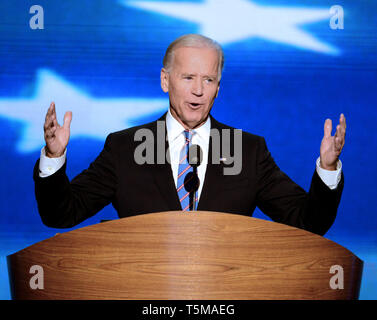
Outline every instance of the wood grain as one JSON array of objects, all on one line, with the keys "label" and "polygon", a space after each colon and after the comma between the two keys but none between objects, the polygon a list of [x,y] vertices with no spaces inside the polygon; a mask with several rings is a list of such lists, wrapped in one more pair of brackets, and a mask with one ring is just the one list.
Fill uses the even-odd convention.
[{"label": "wood grain", "polygon": [[[13,298],[20,299],[206,299],[358,299],[363,262],[351,252],[336,243],[317,235],[281,224],[233,214],[198,211],[194,213],[175,211],[134,216],[90,226],[57,235],[20,251],[8,257]],[[44,289],[30,289],[29,282],[32,276],[29,272],[31,265],[41,265],[44,270]],[[333,275],[329,272],[331,265],[341,265],[344,271],[344,289],[331,290],[329,282]]]}]

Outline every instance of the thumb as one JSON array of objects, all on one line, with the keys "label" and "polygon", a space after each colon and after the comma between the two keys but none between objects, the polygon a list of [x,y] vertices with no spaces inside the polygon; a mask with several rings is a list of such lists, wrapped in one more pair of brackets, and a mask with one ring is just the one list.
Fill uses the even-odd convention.
[{"label": "thumb", "polygon": [[324,137],[331,137],[332,127],[332,120],[330,119],[326,119],[324,126]]},{"label": "thumb", "polygon": [[72,113],[73,112],[69,111],[65,113],[64,118],[63,126],[65,129],[69,129],[70,127],[70,126],[72,119]]}]

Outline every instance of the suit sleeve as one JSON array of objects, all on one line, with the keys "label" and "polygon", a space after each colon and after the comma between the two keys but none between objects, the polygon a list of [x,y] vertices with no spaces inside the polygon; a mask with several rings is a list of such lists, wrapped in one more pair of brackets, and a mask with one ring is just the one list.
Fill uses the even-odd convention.
[{"label": "suit sleeve", "polygon": [[332,225],[335,219],[344,184],[344,178],[342,173],[341,179],[336,189],[332,190],[326,186],[318,175],[315,169],[313,175],[309,192],[307,192],[291,180],[287,175],[283,173],[275,163],[268,150],[264,139],[261,139],[259,147],[257,166],[258,191],[257,194],[257,204],[260,209],[274,221],[282,223],[306,230],[320,235],[324,235]]},{"label": "suit sleeve", "polygon": [[80,223],[95,214],[112,201],[115,193],[117,182],[115,158],[112,141],[112,135],[108,135],[103,150],[95,160],[89,167],[77,176],[70,182],[66,174],[66,164],[51,176],[43,178],[39,177],[39,159],[34,168],[35,194],[39,212],[43,223],[47,226],[57,228],[70,228]]}]

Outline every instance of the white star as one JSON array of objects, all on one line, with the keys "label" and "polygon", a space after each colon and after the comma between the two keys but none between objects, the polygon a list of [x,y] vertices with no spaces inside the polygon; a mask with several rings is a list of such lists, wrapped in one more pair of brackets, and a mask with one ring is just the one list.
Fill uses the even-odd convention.
[{"label": "white star", "polygon": [[309,33],[300,29],[298,25],[324,20],[329,20],[331,15],[329,9],[321,9],[261,6],[246,0],[206,0],[201,3],[179,2],[167,2],[133,1],[121,0],[122,4],[156,12],[173,17],[182,19],[199,24],[200,29],[200,33],[216,40],[220,43],[225,44],[242,40],[253,37],[257,37],[271,41],[328,54],[339,54],[339,49],[318,40]]},{"label": "white star", "polygon": [[80,136],[84,136],[104,140],[109,133],[129,127],[132,125],[131,119],[145,116],[151,113],[167,111],[168,103],[168,99],[117,98],[97,99],[89,96],[82,91],[71,85],[50,71],[46,70],[39,70],[36,83],[37,89],[33,98],[29,99],[9,98],[4,98],[0,99],[0,115],[14,120],[18,120],[24,122],[22,137],[17,146],[18,151],[23,152],[33,151],[40,148],[44,145],[43,132],[43,128],[44,118],[51,101],[55,101],[58,121],[62,126],[62,121],[65,111],[72,111],[73,115],[71,126],[71,139]]}]

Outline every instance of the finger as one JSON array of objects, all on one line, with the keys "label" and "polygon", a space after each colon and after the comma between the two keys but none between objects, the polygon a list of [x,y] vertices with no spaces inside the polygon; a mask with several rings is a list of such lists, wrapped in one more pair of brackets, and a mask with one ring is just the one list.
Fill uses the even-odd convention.
[{"label": "finger", "polygon": [[56,117],[56,113],[55,104],[56,103],[52,102],[49,109],[49,117],[51,117],[55,115]]},{"label": "finger", "polygon": [[335,140],[335,150],[336,152],[340,152],[342,149],[343,145],[343,141],[340,137],[336,137]]},{"label": "finger", "polygon": [[55,103],[52,103],[50,116],[50,121],[53,123],[51,124],[57,128],[61,127],[60,126],[60,125],[57,120],[57,116],[56,112]]},{"label": "finger", "polygon": [[45,128],[44,133],[45,131],[45,136],[46,136],[50,137],[54,135],[57,128],[57,126],[55,126],[51,121],[50,124],[46,127]]},{"label": "finger", "polygon": [[340,123],[343,124],[344,123],[345,124],[346,123],[346,119],[343,113],[341,113],[340,118]]},{"label": "finger", "polygon": [[53,126],[58,127],[60,127],[59,122],[58,124],[56,113],[54,109],[54,112],[51,116],[51,121],[53,124]]},{"label": "finger", "polygon": [[45,125],[48,122],[50,122],[51,115],[53,111],[54,102],[52,102],[49,107],[46,114],[45,119]]},{"label": "finger", "polygon": [[46,118],[52,113],[53,105],[54,107],[54,102],[51,102],[51,103],[48,109],[46,114]]},{"label": "finger", "polygon": [[334,136],[337,137],[341,138],[339,139],[344,139],[345,133],[344,128],[339,124],[338,126],[337,124],[336,131],[336,132]]},{"label": "finger", "polygon": [[56,118],[55,103],[53,102],[51,102],[50,106],[48,109],[45,120],[45,127],[49,127],[52,125],[53,125],[57,126],[58,124]]},{"label": "finger", "polygon": [[46,131],[53,127],[57,127],[56,126],[51,118],[52,117],[48,117],[45,122],[44,125],[44,131]]},{"label": "finger", "polygon": [[47,118],[44,124],[44,129],[45,131],[50,129],[53,128],[57,128],[59,126],[56,120],[53,116],[51,116]]},{"label": "finger", "polygon": [[341,150],[343,148],[345,141],[344,135],[345,133],[340,125],[338,125],[337,128],[336,132],[334,136],[335,142],[335,146],[336,150]]},{"label": "finger", "polygon": [[339,123],[341,124],[337,125],[335,136],[336,137],[338,137],[342,139],[340,140],[344,140],[345,136],[345,129],[344,124]]},{"label": "finger", "polygon": [[326,120],[324,124],[324,137],[331,137],[332,127],[332,123],[331,119],[326,119]]},{"label": "finger", "polygon": [[346,121],[345,117],[343,113],[342,112],[339,118],[339,125],[340,123],[343,127],[344,126],[346,125]]},{"label": "finger", "polygon": [[64,128],[69,129],[70,127],[70,126],[72,119],[72,113],[71,111],[67,111],[64,116],[64,120],[63,125]]},{"label": "finger", "polygon": [[340,121],[339,122],[342,128],[342,132],[344,136],[345,135],[346,129],[346,119],[343,113],[342,113],[340,117]]},{"label": "finger", "polygon": [[335,137],[339,137],[341,134],[341,126],[339,124],[336,126],[336,130],[334,135]]}]

